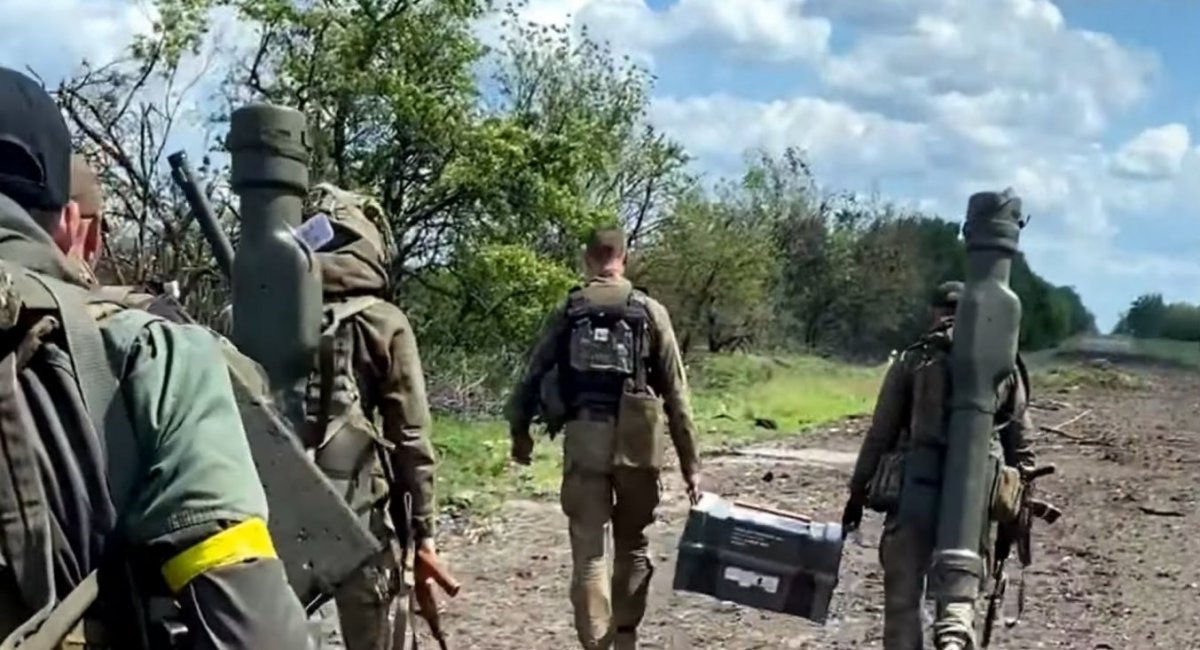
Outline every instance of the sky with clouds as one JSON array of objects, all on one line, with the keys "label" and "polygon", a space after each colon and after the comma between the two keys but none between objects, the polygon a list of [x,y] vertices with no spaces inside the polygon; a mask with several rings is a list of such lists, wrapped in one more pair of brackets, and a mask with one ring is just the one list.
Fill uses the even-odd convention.
[{"label": "sky with clouds", "polygon": [[[1106,329],[1138,293],[1160,291],[1170,300],[1200,301],[1200,146],[1200,74],[1196,74],[1200,3],[1177,0],[549,0],[531,0],[524,11],[528,18],[583,27],[649,67],[658,77],[650,118],[688,148],[699,172],[715,175],[738,173],[746,149],[759,147],[776,152],[793,145],[807,150],[821,181],[831,187],[871,192],[959,220],[970,192],[1013,186],[1034,218],[1022,241],[1035,268],[1053,282],[1075,286]],[[0,41],[0,65],[32,68],[51,84],[69,72],[82,56],[103,60],[124,45],[127,35],[150,24],[144,6],[132,0],[2,0],[0,24],[24,26]],[[482,24],[481,34],[493,33],[494,25]]]}]

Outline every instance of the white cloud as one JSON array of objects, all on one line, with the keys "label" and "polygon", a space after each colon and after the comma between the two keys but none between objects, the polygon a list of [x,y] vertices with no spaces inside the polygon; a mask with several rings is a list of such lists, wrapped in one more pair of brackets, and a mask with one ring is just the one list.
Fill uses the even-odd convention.
[{"label": "white cloud", "polygon": [[1174,123],[1146,129],[1123,145],[1113,158],[1111,167],[1115,174],[1132,178],[1150,180],[1165,180],[1176,176],[1179,172],[1190,145],[1190,132],[1184,124]]},{"label": "white cloud", "polygon": [[777,155],[790,146],[802,147],[825,175],[857,167],[884,173],[910,173],[928,168],[926,130],[923,125],[904,123],[854,109],[844,104],[806,97],[768,102],[757,102],[726,95],[678,99],[661,98],[653,102],[651,120],[683,143],[691,154],[703,158],[711,169],[738,163],[746,149],[762,149]]},{"label": "white cloud", "polygon": [[990,0],[986,2],[963,2],[959,0],[918,0],[906,3],[909,12],[896,11],[897,0],[826,0],[813,9],[846,18],[851,25],[868,27],[846,52],[832,57],[820,72],[830,88],[851,98],[894,104],[899,108],[954,124],[949,119],[986,124],[995,131],[986,137],[1003,141],[1007,132],[1031,126],[1051,129],[1055,133],[1089,138],[1102,132],[1113,115],[1128,108],[1146,95],[1156,69],[1152,58],[1122,46],[1108,36],[1068,27],[1056,6],[1047,0]]},{"label": "white cloud", "polygon": [[5,35],[0,41],[0,65],[20,69],[32,68],[49,85],[53,85],[72,72],[82,59],[95,63],[107,63],[127,45],[134,34],[147,33],[152,27],[152,10],[136,2],[108,0],[1,0],[0,5],[0,25],[6,26]]},{"label": "white cloud", "polygon": [[[577,29],[585,25],[591,36],[610,43],[617,51],[629,54],[646,63],[653,62],[655,52],[671,47],[689,45],[733,53],[737,57],[781,62],[818,60],[826,54],[832,27],[828,20],[804,14],[805,0],[680,0],[662,11],[653,10],[642,0],[533,0],[520,10],[520,17],[539,23],[563,25],[568,24]],[[482,28],[487,38],[493,38],[499,27],[493,17]]]}]

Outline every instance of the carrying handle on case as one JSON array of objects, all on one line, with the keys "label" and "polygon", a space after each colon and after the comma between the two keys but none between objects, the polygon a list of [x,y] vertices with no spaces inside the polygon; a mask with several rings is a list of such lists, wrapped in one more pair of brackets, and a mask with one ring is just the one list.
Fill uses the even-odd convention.
[{"label": "carrying handle on case", "polygon": [[733,505],[740,508],[768,513],[769,514],[795,519],[806,522],[812,522],[811,518],[797,513],[748,503],[741,501],[734,501]]}]

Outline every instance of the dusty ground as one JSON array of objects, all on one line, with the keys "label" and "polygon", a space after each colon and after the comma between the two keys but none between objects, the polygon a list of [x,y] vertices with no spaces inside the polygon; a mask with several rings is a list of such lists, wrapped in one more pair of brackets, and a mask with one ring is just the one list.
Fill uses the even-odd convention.
[{"label": "dusty ground", "polygon": [[[1196,511],[1200,462],[1200,375],[1172,369],[1138,369],[1152,384],[1147,389],[1116,391],[1093,389],[1067,395],[1042,395],[1033,414],[1037,425],[1055,425],[1085,414],[1058,433],[1040,432],[1036,438],[1042,459],[1058,464],[1059,473],[1041,482],[1043,493],[1067,512],[1057,526],[1036,531],[1035,564],[1028,573],[1030,603],[1021,626],[997,632],[992,648],[1173,649],[1200,648],[1200,519]],[[565,650],[576,647],[566,593],[569,563],[565,523],[555,503],[514,502],[509,505],[498,522],[485,531],[443,539],[444,552],[464,585],[463,593],[447,607],[446,621],[452,648],[480,650]],[[643,628],[644,647],[662,649],[879,648],[881,577],[877,562],[878,517],[864,525],[863,545],[848,542],[832,620],[823,627],[783,615],[759,612],[671,590],[674,550],[687,512],[680,482],[671,476],[661,517],[652,528],[652,549],[658,565],[649,613]],[[746,499],[837,521],[844,496],[843,488],[865,421],[859,419],[798,437],[770,453],[706,458],[706,488],[727,497]]]}]

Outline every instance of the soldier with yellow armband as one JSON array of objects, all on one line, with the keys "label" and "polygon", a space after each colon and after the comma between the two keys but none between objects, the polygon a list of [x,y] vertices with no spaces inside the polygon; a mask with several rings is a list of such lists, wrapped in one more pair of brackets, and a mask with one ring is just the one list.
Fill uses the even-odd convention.
[{"label": "soldier with yellow armband", "polygon": [[70,136],[55,103],[36,82],[16,71],[0,68],[0,650],[50,650],[81,636],[87,648],[192,648],[208,650],[291,650],[311,647],[302,607],[289,586],[267,527],[267,502],[252,458],[218,337],[205,328],[168,322],[146,312],[96,298],[67,261],[67,253],[94,260],[99,237],[79,237],[80,208],[71,191]]}]

